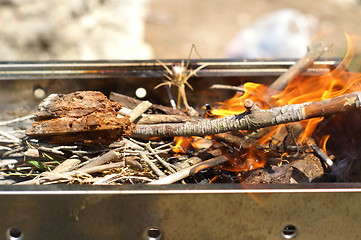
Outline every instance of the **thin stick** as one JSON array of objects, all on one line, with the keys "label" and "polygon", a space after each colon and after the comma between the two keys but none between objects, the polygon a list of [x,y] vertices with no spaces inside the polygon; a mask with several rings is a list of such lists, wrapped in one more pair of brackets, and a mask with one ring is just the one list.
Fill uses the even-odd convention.
[{"label": "thin stick", "polygon": [[183,136],[202,136],[209,135],[236,130],[254,130],[266,127],[273,126],[285,123],[290,123],[312,118],[328,116],[337,113],[343,112],[349,109],[356,108],[360,108],[361,104],[361,92],[355,92],[324,100],[313,102],[308,102],[300,104],[288,105],[280,107],[276,107],[266,110],[258,109],[254,103],[250,100],[247,101],[249,106],[247,111],[238,115],[233,115],[216,119],[202,119],[195,123],[172,124],[138,125],[132,136],[164,137]]},{"label": "thin stick", "polygon": [[63,173],[71,171],[75,169],[81,162],[81,161],[78,156],[75,155],[64,161],[59,165],[51,172],[55,173]]},{"label": "thin stick", "polygon": [[101,172],[116,168],[120,168],[125,166],[125,162],[123,160],[122,162],[118,162],[106,164],[98,166],[90,167],[87,168],[80,171],[81,170],[76,170],[71,172],[71,173],[80,172],[86,173],[88,174],[97,172]]},{"label": "thin stick", "polygon": [[132,110],[133,111],[128,114],[130,121],[133,122],[145,112],[145,111],[153,104],[148,101],[143,101]]},{"label": "thin stick", "polygon": [[169,163],[162,159],[150,145],[151,144],[147,144],[146,147],[150,152],[154,154],[155,158],[157,158],[158,161],[166,168],[172,173],[175,173],[176,172],[171,166]]},{"label": "thin stick", "polygon": [[283,90],[288,84],[290,82],[298,76],[307,70],[307,68],[308,68],[313,65],[314,61],[321,56],[324,52],[328,50],[328,46],[324,45],[326,44],[322,42],[311,45],[308,49],[308,52],[292,66],[290,67],[288,71],[281,75],[277,80],[272,83],[268,89],[268,94]]},{"label": "thin stick", "polygon": [[40,178],[22,182],[17,183],[14,185],[24,185],[43,184],[49,182],[57,181],[62,179],[66,179],[70,180],[74,177],[80,174],[87,174],[106,171],[111,169],[124,167],[125,163],[123,162],[115,162],[117,163],[112,163],[99,166],[91,167],[87,168],[83,170],[77,170],[65,173],[57,173],[47,172],[43,173],[43,176],[40,176]]},{"label": "thin stick", "polygon": [[15,137],[15,136],[12,135],[4,131],[1,131],[0,129],[0,135],[1,135],[15,142],[16,143],[20,143],[20,139]]},{"label": "thin stick", "polygon": [[244,92],[244,87],[242,86],[235,86],[220,84],[215,84],[211,86],[210,89],[214,89],[227,90],[231,90],[235,91]]},{"label": "thin stick", "polygon": [[313,139],[309,139],[308,142],[309,146],[313,149],[315,153],[323,162],[333,171],[336,171],[335,166],[333,162],[321,148],[319,148]]},{"label": "thin stick", "polygon": [[225,156],[219,156],[214,158],[213,158],[200,163],[195,165],[181,170],[173,174],[160,179],[149,183],[150,185],[154,185],[169,184],[179,181],[194,174],[200,170],[201,170],[215,166],[225,162],[228,160]]},{"label": "thin stick", "polygon": [[141,156],[143,161],[147,163],[152,170],[161,178],[165,177],[166,175],[152,162],[144,152],[140,152],[140,156]]},{"label": "thin stick", "polygon": [[32,115],[26,115],[28,116],[21,117],[6,121],[2,121],[0,122],[0,126],[3,126],[11,124],[16,123],[30,119],[34,117],[34,114],[30,114]]},{"label": "thin stick", "polygon": [[85,165],[78,170],[80,171],[84,171],[88,168],[92,168],[93,167],[98,166],[111,161],[115,159],[119,159],[123,156],[116,150],[112,150],[102,155]]}]

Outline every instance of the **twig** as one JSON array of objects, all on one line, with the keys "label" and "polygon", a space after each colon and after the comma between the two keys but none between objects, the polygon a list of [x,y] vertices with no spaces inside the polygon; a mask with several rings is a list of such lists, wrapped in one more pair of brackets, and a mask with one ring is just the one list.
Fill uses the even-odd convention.
[{"label": "twig", "polygon": [[26,115],[28,116],[21,117],[6,121],[2,121],[0,122],[0,126],[3,126],[11,124],[16,123],[30,119],[34,117],[34,114],[30,114],[32,115]]},{"label": "twig", "polygon": [[156,154],[154,155],[161,164],[172,173],[175,173],[176,172],[171,166],[169,163],[162,159],[150,145],[151,144],[147,144],[146,147],[151,153]]},{"label": "twig", "polygon": [[231,90],[240,92],[244,92],[244,87],[242,86],[235,86],[220,84],[215,84],[211,86],[210,89],[214,89],[227,90]]},{"label": "twig", "polygon": [[160,179],[149,183],[150,185],[154,185],[169,184],[179,181],[198,172],[198,171],[218,165],[227,161],[228,159],[224,156],[219,156],[205,161],[198,164],[181,170],[173,174]]},{"label": "twig", "polygon": [[316,155],[327,165],[333,171],[335,171],[335,166],[333,162],[322,149],[318,147],[314,140],[312,138],[308,140],[308,142],[309,146],[313,149]]},{"label": "twig", "polygon": [[138,125],[132,136],[164,137],[183,136],[202,136],[209,135],[236,130],[254,130],[265,127],[273,126],[285,123],[297,122],[298,121],[318,117],[322,117],[345,111],[352,108],[359,108],[361,105],[361,92],[355,92],[324,100],[313,102],[308,102],[300,104],[288,105],[280,107],[276,107],[266,110],[259,109],[251,100],[245,101],[245,106],[248,105],[248,110],[245,112],[238,115],[233,115],[216,119],[202,119],[195,123],[171,124]]},{"label": "twig", "polygon": [[70,172],[72,173],[81,172],[86,173],[88,174],[97,172],[101,172],[116,168],[120,168],[125,166],[125,162],[123,161],[121,162],[111,163],[98,166],[90,167],[86,168],[82,170],[77,170]]},{"label": "twig", "polygon": [[180,169],[184,169],[188,167],[193,166],[205,160],[207,160],[211,158],[214,158],[223,154],[221,149],[214,149],[212,150],[208,150],[201,152],[198,153],[194,156],[182,162],[179,167]]},{"label": "twig", "polygon": [[56,173],[65,173],[74,170],[79,165],[81,161],[78,157],[78,156],[75,155],[64,161],[59,165],[51,172]]},{"label": "twig", "polygon": [[147,163],[152,170],[161,178],[165,177],[166,175],[152,162],[144,152],[140,152],[140,156],[141,156],[143,161]]},{"label": "twig", "polygon": [[16,183],[16,185],[26,185],[39,184],[43,184],[47,182],[52,182],[57,181],[62,179],[66,179],[69,181],[80,174],[87,174],[106,171],[111,169],[124,167],[124,162],[115,162],[117,163],[112,163],[99,166],[90,167],[83,170],[77,170],[65,173],[61,173],[45,172],[36,179],[34,179],[27,181]]},{"label": "twig", "polygon": [[145,111],[153,104],[148,101],[143,101],[132,110],[133,111],[128,114],[130,121],[133,122],[145,112]]},{"label": "twig", "polygon": [[153,115],[148,115],[142,116],[142,118],[136,123],[139,124],[149,124],[168,123],[177,123],[193,121],[197,121],[196,118],[190,116],[176,115],[167,115],[155,114],[151,114]]},{"label": "twig", "polygon": [[37,150],[44,152],[45,152],[51,153],[59,155],[64,155],[64,152],[60,151],[56,149],[45,147],[38,147]]},{"label": "twig", "polygon": [[325,45],[326,44],[322,42],[311,45],[308,49],[308,52],[292,66],[288,69],[288,71],[283,74],[269,86],[268,90],[267,95],[271,94],[275,92],[283,90],[288,84],[290,82],[305,71],[311,66],[312,66],[315,60],[321,56],[323,52],[327,51],[329,47]]},{"label": "twig", "polygon": [[115,159],[119,159],[123,156],[116,150],[112,150],[100,156],[94,160],[85,165],[78,170],[80,171],[84,171],[88,168],[92,168],[93,167],[98,166],[111,161]]},{"label": "twig", "polygon": [[0,129],[0,135],[1,135],[15,142],[16,143],[20,143],[20,139],[4,131],[1,131]]},{"label": "twig", "polygon": [[117,172],[117,174],[113,174],[105,177],[101,179],[95,181],[94,183],[95,185],[100,184],[108,184],[112,183],[116,181],[123,180],[128,180],[132,182],[131,179],[140,180],[144,182],[149,182],[153,181],[153,180],[146,177],[136,176],[122,176],[123,173],[118,174]]},{"label": "twig", "polygon": [[13,159],[1,159],[0,162],[0,166],[1,168],[6,167],[10,167],[12,164],[13,166],[19,163],[20,161],[21,160]]}]

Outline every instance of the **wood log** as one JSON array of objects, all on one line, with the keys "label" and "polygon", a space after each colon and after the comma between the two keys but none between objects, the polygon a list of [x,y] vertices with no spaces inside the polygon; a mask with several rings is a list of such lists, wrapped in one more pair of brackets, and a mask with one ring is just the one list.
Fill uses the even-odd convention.
[{"label": "wood log", "polygon": [[252,130],[281,124],[294,122],[317,117],[322,117],[345,111],[352,108],[359,108],[361,105],[361,92],[354,92],[342,96],[314,102],[308,102],[300,104],[289,105],[263,110],[259,109],[251,100],[246,101],[245,104],[248,109],[246,112],[239,114],[216,119],[203,119],[195,123],[172,124],[138,125],[132,136],[153,137],[193,136],[200,136],[211,135],[236,130]]}]

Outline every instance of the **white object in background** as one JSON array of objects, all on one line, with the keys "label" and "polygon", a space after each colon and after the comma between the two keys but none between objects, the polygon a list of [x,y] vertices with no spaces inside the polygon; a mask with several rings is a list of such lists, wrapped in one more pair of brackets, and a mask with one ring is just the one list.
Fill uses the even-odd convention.
[{"label": "white object in background", "polygon": [[260,19],[251,26],[242,30],[230,44],[227,50],[227,57],[232,58],[298,58],[303,56],[307,51],[307,47],[313,34],[315,33],[318,27],[318,21],[313,15],[307,15],[293,9],[283,9],[269,14]]}]

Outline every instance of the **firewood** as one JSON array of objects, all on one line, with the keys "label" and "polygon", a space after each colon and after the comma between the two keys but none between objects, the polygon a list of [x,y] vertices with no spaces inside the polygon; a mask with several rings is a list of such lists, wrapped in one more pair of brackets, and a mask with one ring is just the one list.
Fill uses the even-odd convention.
[{"label": "firewood", "polygon": [[154,185],[169,184],[179,181],[198,172],[198,171],[221,164],[229,160],[224,156],[218,156],[197,164],[193,166],[183,169],[175,173],[149,183],[150,185]]},{"label": "firewood", "polygon": [[153,104],[148,101],[143,101],[134,108],[128,115],[130,121],[133,122],[143,114],[143,113]]},{"label": "firewood", "polygon": [[263,110],[259,109],[251,100],[245,101],[248,108],[247,111],[237,115],[233,115],[216,119],[208,119],[200,120],[195,123],[173,124],[137,125],[136,129],[132,136],[164,137],[183,136],[204,136],[236,130],[253,130],[285,123],[290,123],[312,118],[328,116],[337,113],[343,112],[352,108],[359,108],[361,105],[361,92],[354,92],[348,94],[324,100],[313,102],[308,102],[300,104],[289,105]]},{"label": "firewood", "polygon": [[220,84],[215,84],[211,86],[210,89],[229,90],[236,91],[242,93],[244,93],[244,89],[243,85],[239,86],[235,86]]},{"label": "firewood", "polygon": [[288,69],[288,71],[283,74],[270,85],[268,89],[268,94],[274,93],[282,90],[285,89],[288,84],[294,79],[298,76],[299,76],[311,66],[313,65],[314,61],[318,59],[324,52],[328,50],[329,47],[325,44],[325,43],[321,42],[320,43],[316,43],[309,46],[308,51],[306,54],[293,65]]},{"label": "firewood", "polygon": [[142,116],[142,118],[136,123],[141,124],[150,124],[169,123],[177,123],[192,122],[196,122],[197,120],[196,118],[188,116],[180,115],[174,115],[154,114],[150,114],[152,115],[148,115]]},{"label": "firewood", "polygon": [[82,171],[86,170],[84,169],[90,168],[101,165],[105,163],[109,162],[113,160],[118,159],[118,160],[122,158],[122,157],[121,153],[117,150],[112,150],[102,155],[85,165],[78,170]]}]

